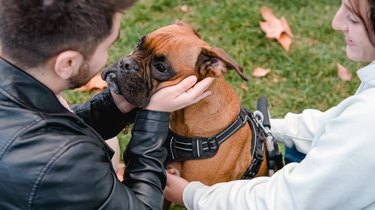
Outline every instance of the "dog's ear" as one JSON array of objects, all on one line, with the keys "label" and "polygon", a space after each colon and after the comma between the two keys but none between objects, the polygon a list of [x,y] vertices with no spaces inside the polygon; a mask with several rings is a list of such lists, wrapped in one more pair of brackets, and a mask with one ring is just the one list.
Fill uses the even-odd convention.
[{"label": "dog's ear", "polygon": [[248,81],[248,78],[244,75],[243,71],[243,67],[233,60],[223,49],[219,48],[214,48],[208,47],[210,48],[203,48],[197,60],[195,67],[199,80],[209,76],[213,77],[218,76],[230,69],[234,69],[237,73],[243,80]]}]

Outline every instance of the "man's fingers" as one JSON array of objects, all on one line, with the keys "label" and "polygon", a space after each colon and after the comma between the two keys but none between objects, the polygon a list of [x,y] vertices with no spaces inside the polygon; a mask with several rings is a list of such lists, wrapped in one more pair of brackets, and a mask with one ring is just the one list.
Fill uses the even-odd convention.
[{"label": "man's fingers", "polygon": [[201,81],[197,83],[197,76],[189,76],[176,85],[164,88],[155,93],[152,97],[149,104],[146,108],[147,109],[161,111],[166,111],[170,112],[181,109],[187,106],[197,102],[211,94],[207,89],[215,78],[206,78]]},{"label": "man's fingers", "polygon": [[207,90],[207,89],[211,84],[214,80],[216,78],[212,77],[208,77],[195,84],[195,86],[188,91],[197,91],[198,94],[202,93]]},{"label": "man's fingers", "polygon": [[190,76],[184,79],[179,83],[176,85],[177,89],[175,89],[175,90],[177,94],[178,95],[179,95],[185,92],[191,88],[197,81],[197,77],[195,76]]},{"label": "man's fingers", "polygon": [[190,98],[195,99],[194,101],[196,102],[211,94],[211,92],[206,90],[210,86],[214,79],[213,77],[208,77],[199,82],[195,84],[196,85],[185,92],[184,96],[188,96]]}]

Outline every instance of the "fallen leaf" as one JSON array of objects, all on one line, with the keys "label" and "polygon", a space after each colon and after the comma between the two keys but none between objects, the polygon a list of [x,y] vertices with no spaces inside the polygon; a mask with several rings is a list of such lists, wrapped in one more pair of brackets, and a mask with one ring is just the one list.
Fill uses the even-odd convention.
[{"label": "fallen leaf", "polygon": [[88,83],[81,87],[75,90],[82,91],[89,91],[95,89],[102,90],[106,88],[107,87],[107,83],[102,79],[100,74],[98,74],[94,76]]},{"label": "fallen leaf", "polygon": [[180,7],[180,11],[185,13],[189,12],[189,6],[187,5],[183,5]]},{"label": "fallen leaf", "polygon": [[314,39],[310,39],[309,42],[309,46],[314,46],[315,44],[315,40]]},{"label": "fallen leaf", "polygon": [[266,69],[261,67],[257,67],[253,72],[252,75],[255,77],[259,77],[257,78],[262,77],[263,77],[270,73],[271,71],[270,69]]},{"label": "fallen leaf", "polygon": [[281,22],[272,12],[268,7],[262,7],[261,10],[262,17],[264,18],[265,22],[260,22],[260,26],[262,30],[266,33],[266,37],[272,39],[278,39],[284,30],[283,26]]},{"label": "fallen leaf", "polygon": [[284,30],[283,33],[286,33],[286,35],[290,36],[292,39],[293,35],[291,29],[286,19],[284,18],[286,17],[281,17],[280,19],[282,26]]},{"label": "fallen leaf", "polygon": [[352,77],[352,73],[344,67],[341,64],[337,63],[337,67],[338,69],[337,74],[340,79],[344,81],[350,81]]},{"label": "fallen leaf", "polygon": [[290,49],[290,47],[292,43],[292,38],[286,34],[282,33],[284,34],[281,34],[279,38],[277,39],[278,41],[286,51],[289,51]]},{"label": "fallen leaf", "polygon": [[261,14],[265,21],[266,22],[261,22],[259,23],[261,28],[263,32],[265,32],[267,38],[272,39],[276,39],[282,46],[286,51],[289,51],[292,41],[293,35],[290,27],[287,21],[284,17],[281,17],[280,19],[276,17],[268,7],[262,7],[261,10]]}]

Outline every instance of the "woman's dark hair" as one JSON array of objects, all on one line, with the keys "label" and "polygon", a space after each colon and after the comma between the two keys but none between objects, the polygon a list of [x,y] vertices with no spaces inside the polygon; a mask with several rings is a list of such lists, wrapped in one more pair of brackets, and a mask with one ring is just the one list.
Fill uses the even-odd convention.
[{"label": "woman's dark hair", "polygon": [[364,25],[369,38],[373,46],[375,46],[375,0],[367,0],[367,2],[364,0],[349,0],[347,5],[348,9],[352,12],[359,18],[360,18]]},{"label": "woman's dark hair", "polygon": [[40,65],[59,53],[66,50],[72,50],[80,52],[87,60],[95,51],[100,42],[104,40],[111,32],[113,24],[113,20],[115,12],[121,12],[132,4],[136,0],[0,0],[0,44],[2,52],[18,65],[24,68],[32,68]]},{"label": "woman's dark hair", "polygon": [[370,19],[372,27],[373,33],[375,33],[375,0],[369,0],[370,10],[370,15],[371,19]]}]

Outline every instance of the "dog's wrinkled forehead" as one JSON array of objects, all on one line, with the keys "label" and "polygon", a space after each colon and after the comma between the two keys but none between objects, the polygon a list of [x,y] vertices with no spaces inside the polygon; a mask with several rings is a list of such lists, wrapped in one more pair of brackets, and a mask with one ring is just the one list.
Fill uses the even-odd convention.
[{"label": "dog's wrinkled forehead", "polygon": [[168,42],[178,42],[182,44],[185,42],[192,43],[196,43],[203,42],[200,38],[199,34],[197,33],[193,27],[189,25],[182,22],[177,22],[177,23],[160,28],[159,29],[154,31],[147,35],[147,41],[150,46],[157,46],[160,48],[164,48],[165,44],[171,44]]},{"label": "dog's wrinkled forehead", "polygon": [[148,51],[153,54],[162,55],[167,57],[172,63],[175,62],[184,63],[189,61],[192,65],[194,64],[190,62],[196,60],[199,53],[204,46],[208,46],[208,44],[202,40],[200,38],[196,31],[189,25],[184,23],[178,22],[175,24],[170,25],[161,28],[147,35],[141,39],[138,48],[144,50]]}]

